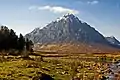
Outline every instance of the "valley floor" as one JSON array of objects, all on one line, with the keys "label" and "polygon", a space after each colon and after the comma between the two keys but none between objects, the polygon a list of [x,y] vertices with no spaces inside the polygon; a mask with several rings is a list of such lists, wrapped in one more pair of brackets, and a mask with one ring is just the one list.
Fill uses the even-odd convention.
[{"label": "valley floor", "polygon": [[[5,56],[3,60],[2,56],[0,59],[0,80],[4,80],[2,79],[9,80],[31,80],[36,76],[40,76],[42,72],[49,75],[56,80],[72,80],[70,79],[77,80],[99,80],[103,77],[101,76],[106,76],[110,74],[109,68],[112,63],[113,65],[113,62],[118,60],[120,59],[120,55],[119,53],[115,54],[71,54],[67,53],[63,54],[51,53],[45,53],[37,52],[36,55],[30,55],[30,58],[28,59],[23,59],[18,56]],[[42,55],[42,59],[41,57]],[[118,75],[117,77],[119,77]],[[119,73],[118,74],[119,76]]]}]

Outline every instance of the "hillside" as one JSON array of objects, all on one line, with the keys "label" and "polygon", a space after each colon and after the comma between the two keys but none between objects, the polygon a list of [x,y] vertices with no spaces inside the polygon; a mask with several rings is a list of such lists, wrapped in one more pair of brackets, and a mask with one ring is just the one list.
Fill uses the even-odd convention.
[{"label": "hillside", "polygon": [[104,45],[98,44],[93,44],[79,43],[58,43],[60,44],[54,43],[55,44],[51,43],[53,44],[40,44],[42,45],[38,44],[35,44],[34,49],[35,51],[48,52],[64,53],[69,53],[67,54],[72,53],[114,53],[120,51],[119,49]]}]

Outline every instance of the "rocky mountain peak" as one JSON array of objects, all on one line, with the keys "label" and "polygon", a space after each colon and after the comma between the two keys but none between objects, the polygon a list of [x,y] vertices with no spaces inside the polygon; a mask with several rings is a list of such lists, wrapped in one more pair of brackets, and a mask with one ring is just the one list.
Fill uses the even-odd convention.
[{"label": "rocky mountain peak", "polygon": [[68,13],[64,15],[63,16],[63,17],[68,18],[75,18],[76,16],[74,14]]},{"label": "rocky mountain peak", "polygon": [[83,23],[80,21],[78,17],[77,17],[73,14],[66,14],[62,16],[63,17],[58,18],[54,21],[53,21],[47,25],[42,29],[38,28],[34,30],[30,33],[25,36],[30,39],[35,43],[47,43],[62,42],[79,42],[94,43],[101,43],[105,44],[107,43],[107,39],[106,41],[105,37],[92,27],[86,23],[85,22]]},{"label": "rocky mountain peak", "polygon": [[64,21],[68,21],[72,22],[74,20],[80,21],[79,20],[74,14],[67,13],[69,14],[62,15],[64,16],[58,18],[54,21],[52,22],[58,22],[62,20]]}]

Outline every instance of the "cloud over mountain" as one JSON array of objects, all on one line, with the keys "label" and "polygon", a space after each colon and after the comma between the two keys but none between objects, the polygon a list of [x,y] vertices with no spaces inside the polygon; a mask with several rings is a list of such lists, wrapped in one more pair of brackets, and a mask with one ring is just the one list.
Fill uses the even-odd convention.
[{"label": "cloud over mountain", "polygon": [[29,10],[35,9],[40,10],[45,10],[55,13],[66,13],[79,14],[79,11],[72,9],[59,6],[51,6],[48,5],[44,6],[33,6],[29,7]]}]

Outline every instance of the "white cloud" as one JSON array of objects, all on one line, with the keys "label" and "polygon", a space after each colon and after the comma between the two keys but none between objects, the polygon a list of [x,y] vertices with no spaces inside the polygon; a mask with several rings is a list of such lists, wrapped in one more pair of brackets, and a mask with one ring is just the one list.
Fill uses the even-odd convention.
[{"label": "white cloud", "polygon": [[93,1],[88,1],[87,4],[92,4],[90,5],[98,4],[100,2],[96,0]]},{"label": "white cloud", "polygon": [[30,9],[28,10],[35,9],[42,10],[46,10],[50,11],[54,13],[66,13],[79,14],[79,11],[72,9],[62,7],[58,6],[36,6],[38,7],[34,6],[32,6],[28,8]]}]

